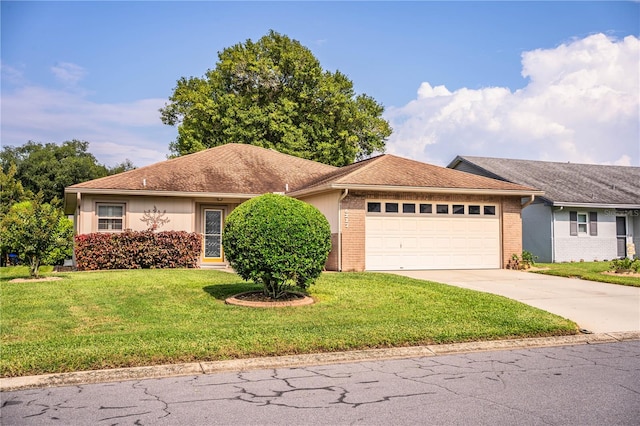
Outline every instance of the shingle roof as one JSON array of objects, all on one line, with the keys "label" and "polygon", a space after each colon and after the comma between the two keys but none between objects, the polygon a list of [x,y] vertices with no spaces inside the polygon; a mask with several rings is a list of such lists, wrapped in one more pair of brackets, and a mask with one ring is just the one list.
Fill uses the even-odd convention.
[{"label": "shingle roof", "polygon": [[467,156],[458,156],[448,167],[454,167],[461,162],[477,167],[487,175],[511,182],[541,188],[545,193],[544,198],[555,204],[571,204],[634,205],[640,207],[640,167],[600,165],[509,159]]},{"label": "shingle roof", "polygon": [[182,192],[197,192],[229,194],[260,194],[270,192],[284,192],[287,185],[290,191],[301,188],[306,182],[324,175],[337,169],[336,167],[284,154],[271,150],[251,145],[239,144],[227,144],[192,154],[179,157],[122,173],[74,185],[69,189],[140,190]]},{"label": "shingle roof", "polygon": [[419,190],[480,190],[528,193],[538,190],[531,187],[506,182],[386,154],[339,168],[281,153],[252,145],[238,144],[228,144],[110,176],[67,187],[68,194],[89,190],[93,192],[126,191],[163,191],[177,193],[233,194],[250,196],[270,192],[287,192],[293,195],[345,187],[375,187],[385,189],[398,189],[410,187]]},{"label": "shingle roof", "polygon": [[334,185],[404,187],[444,189],[443,188],[529,192],[538,190],[533,187],[515,184],[420,162],[388,154],[386,154],[346,166],[342,167],[306,185],[305,190],[309,190]]}]

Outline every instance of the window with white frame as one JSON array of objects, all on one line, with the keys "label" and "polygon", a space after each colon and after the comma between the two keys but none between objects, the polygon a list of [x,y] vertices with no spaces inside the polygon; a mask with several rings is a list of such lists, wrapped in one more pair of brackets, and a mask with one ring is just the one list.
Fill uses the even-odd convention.
[{"label": "window with white frame", "polygon": [[113,204],[101,203],[97,205],[98,231],[122,231],[124,223],[125,204]]},{"label": "window with white frame", "polygon": [[585,213],[578,213],[577,215],[577,219],[578,233],[581,234],[586,234],[587,232],[587,214]]}]

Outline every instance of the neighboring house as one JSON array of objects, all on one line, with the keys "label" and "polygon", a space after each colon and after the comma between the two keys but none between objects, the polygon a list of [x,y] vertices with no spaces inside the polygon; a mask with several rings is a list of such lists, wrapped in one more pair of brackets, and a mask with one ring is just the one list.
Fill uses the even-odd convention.
[{"label": "neighboring house", "polygon": [[125,229],[144,230],[155,224],[157,230],[179,230],[202,233],[204,243],[202,265],[226,265],[221,240],[225,218],[234,208],[247,199],[269,192],[282,193],[313,204],[327,217],[332,233],[332,248],[326,269],[345,271],[415,269],[503,268],[514,253],[521,253],[521,201],[523,197],[533,198],[543,193],[533,188],[478,176],[390,155],[383,155],[339,168],[287,155],[271,150],[244,144],[227,144],[119,174],[70,186],[65,191],[65,209],[68,214],[74,214],[76,234],[100,232],[120,232]]},{"label": "neighboring house", "polygon": [[542,189],[545,194],[523,209],[523,248],[538,256],[541,262],[553,262],[607,260],[624,257],[632,257],[640,247],[640,167],[613,166],[521,160],[467,156],[458,156],[449,164],[449,168],[510,182]]}]

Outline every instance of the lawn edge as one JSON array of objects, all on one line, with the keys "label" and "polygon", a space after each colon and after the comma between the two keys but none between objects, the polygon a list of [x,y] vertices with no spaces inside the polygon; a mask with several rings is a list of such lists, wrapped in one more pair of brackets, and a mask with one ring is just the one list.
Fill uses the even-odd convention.
[{"label": "lawn edge", "polygon": [[191,376],[224,372],[263,369],[300,367],[305,366],[422,357],[429,357],[474,352],[521,349],[589,344],[611,343],[634,340],[640,340],[640,331],[588,334],[470,342],[376,349],[268,357],[150,366],[86,371],[30,376],[0,378],[0,391],[4,392],[28,389],[77,385],[181,376]]}]

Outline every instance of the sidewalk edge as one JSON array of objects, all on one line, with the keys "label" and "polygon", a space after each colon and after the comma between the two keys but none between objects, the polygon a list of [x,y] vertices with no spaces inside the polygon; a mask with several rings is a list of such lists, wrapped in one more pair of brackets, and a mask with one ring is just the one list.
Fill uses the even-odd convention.
[{"label": "sidewalk edge", "polygon": [[525,349],[544,347],[608,343],[632,340],[640,340],[640,331],[590,334],[489,341],[468,342],[448,344],[361,350],[344,352],[333,352],[258,358],[225,360],[219,361],[98,370],[4,378],[0,378],[0,391],[11,391],[28,389],[133,380],[218,373],[222,372],[294,367],[368,361],[447,355],[483,351]]}]

